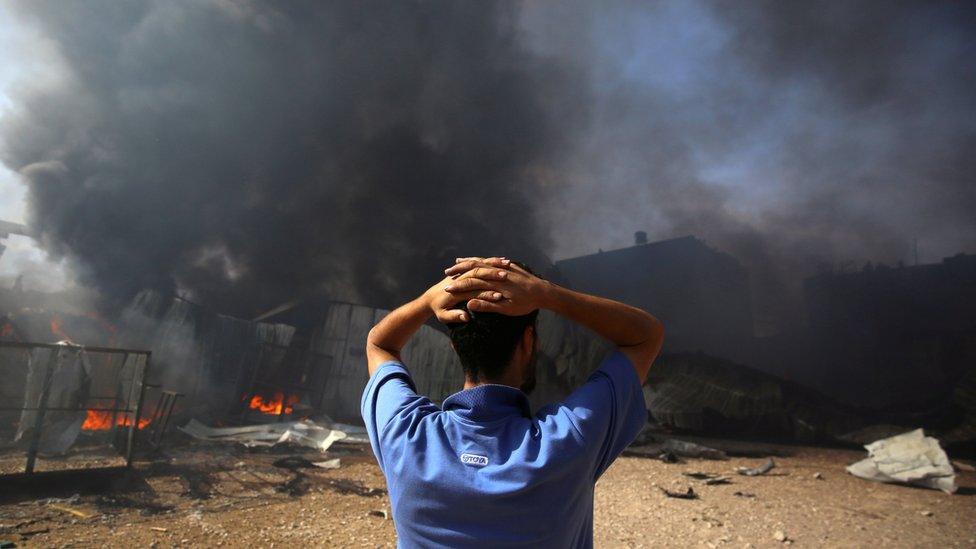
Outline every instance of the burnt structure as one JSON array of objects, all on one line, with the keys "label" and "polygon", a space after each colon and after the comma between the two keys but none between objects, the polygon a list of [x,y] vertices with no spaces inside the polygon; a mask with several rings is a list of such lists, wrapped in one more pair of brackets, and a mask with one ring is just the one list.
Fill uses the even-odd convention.
[{"label": "burnt structure", "polygon": [[804,289],[809,328],[804,337],[807,350],[803,357],[809,368],[820,366],[854,393],[846,396],[864,405],[908,412],[924,412],[940,416],[943,429],[954,432],[959,439],[976,439],[976,278],[976,255],[959,254],[935,264],[891,267],[867,265],[858,272],[825,273],[806,279]]},{"label": "burnt structure", "polygon": [[662,320],[667,330],[666,351],[701,351],[723,357],[740,358],[740,351],[753,337],[753,323],[748,272],[734,257],[711,248],[693,235],[650,243],[646,242],[646,233],[635,233],[635,246],[562,260],[555,263],[553,278],[577,290],[608,297],[651,311]]},{"label": "burnt structure", "polygon": [[925,338],[940,334],[974,334],[976,327],[976,255],[959,254],[935,264],[895,267],[866,265],[861,271],[842,273],[824,273],[807,279],[804,284],[804,295],[809,326],[814,329],[838,329],[872,339],[905,338]]}]

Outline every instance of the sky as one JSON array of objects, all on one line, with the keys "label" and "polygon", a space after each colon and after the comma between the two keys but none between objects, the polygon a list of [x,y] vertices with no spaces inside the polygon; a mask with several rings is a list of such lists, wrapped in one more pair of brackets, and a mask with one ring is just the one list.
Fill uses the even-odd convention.
[{"label": "sky", "polygon": [[[62,289],[73,284],[60,261],[50,261],[34,240],[23,236],[11,236],[3,243],[8,246],[0,260],[0,284],[9,285],[18,274],[25,274],[25,287],[47,291]],[[0,113],[13,109],[14,105],[9,95],[10,90],[26,78],[35,70],[39,70],[31,54],[31,33],[15,22],[4,4],[0,4]],[[21,223],[27,221],[27,190],[19,176],[0,162],[0,219]]]},{"label": "sky", "polygon": [[[22,82],[51,72],[55,64],[50,53],[41,53],[43,39],[13,19],[6,4],[0,3],[0,116],[16,107],[9,94]],[[33,239],[21,236],[10,236],[4,243],[7,247],[0,259],[0,284],[9,285],[17,275],[24,274],[23,287],[45,291],[55,291],[71,287],[75,284],[63,261],[49,260],[48,256]],[[27,223],[27,188],[19,175],[0,163],[0,219],[20,223]]]}]

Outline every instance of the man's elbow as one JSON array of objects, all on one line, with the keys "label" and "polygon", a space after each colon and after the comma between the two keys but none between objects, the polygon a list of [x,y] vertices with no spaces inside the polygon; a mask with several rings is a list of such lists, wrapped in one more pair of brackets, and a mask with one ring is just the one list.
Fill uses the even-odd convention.
[{"label": "man's elbow", "polygon": [[655,345],[659,348],[663,343],[665,332],[664,324],[657,318],[652,316],[650,330],[649,340],[655,343]]}]

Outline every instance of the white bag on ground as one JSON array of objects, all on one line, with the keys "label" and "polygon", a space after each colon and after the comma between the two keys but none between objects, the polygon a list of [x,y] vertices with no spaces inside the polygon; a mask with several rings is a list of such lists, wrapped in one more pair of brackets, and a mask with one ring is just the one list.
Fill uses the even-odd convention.
[{"label": "white bag on ground", "polygon": [[941,490],[950,494],[956,491],[955,476],[953,468],[937,439],[925,436],[922,428],[899,435],[876,441],[865,446],[869,453],[869,457],[847,467],[847,471],[857,477],[880,482],[901,483]]}]

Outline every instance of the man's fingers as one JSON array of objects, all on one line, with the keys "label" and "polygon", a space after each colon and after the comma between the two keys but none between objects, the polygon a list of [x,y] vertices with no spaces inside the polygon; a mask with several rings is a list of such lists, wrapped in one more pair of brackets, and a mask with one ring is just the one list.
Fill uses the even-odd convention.
[{"label": "man's fingers", "polygon": [[436,312],[436,316],[439,321],[444,324],[459,323],[467,322],[469,319],[468,315],[465,311],[458,309],[447,309]]},{"label": "man's fingers", "polygon": [[480,266],[467,271],[455,279],[472,278],[477,278],[487,280],[506,280],[512,272],[505,268],[483,267]]},{"label": "man's fingers", "polygon": [[467,306],[470,311],[479,312],[495,312],[502,313],[505,309],[503,304],[488,301],[481,299],[472,299],[467,302]]},{"label": "man's fingers", "polygon": [[504,293],[496,290],[471,290],[463,292],[455,293],[450,293],[447,301],[449,304],[444,308],[450,308],[472,299],[482,299],[488,301],[499,301],[506,298]]},{"label": "man's fingers", "polygon": [[[455,259],[455,263],[460,263],[466,261],[472,260],[477,261],[484,261],[485,258],[474,256],[470,257],[459,257]],[[501,259],[506,260],[509,258],[503,257],[492,257],[491,259]]]},{"label": "man's fingers", "polygon": [[506,268],[511,264],[510,260],[496,257],[486,259],[480,258],[457,258],[460,260],[454,265],[449,267],[444,271],[445,275],[450,276],[462,274],[479,267],[486,268]]},{"label": "man's fingers", "polygon": [[452,294],[459,294],[478,290],[479,291],[489,290],[497,292],[501,290],[501,281],[497,280],[489,280],[481,278],[471,277],[466,278],[460,278],[445,286],[444,290]]}]

